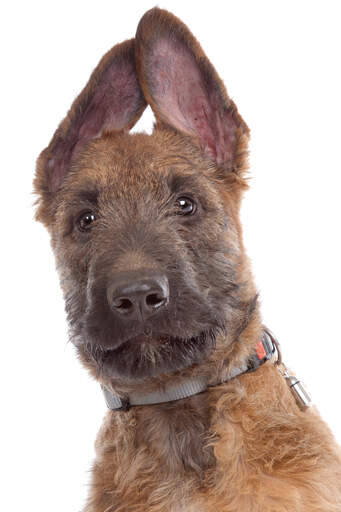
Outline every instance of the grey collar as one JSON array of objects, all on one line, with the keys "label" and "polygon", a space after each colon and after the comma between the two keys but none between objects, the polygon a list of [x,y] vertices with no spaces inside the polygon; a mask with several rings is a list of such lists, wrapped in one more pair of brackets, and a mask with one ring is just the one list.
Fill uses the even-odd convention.
[{"label": "grey collar", "polygon": [[102,388],[107,406],[111,410],[128,410],[133,406],[152,405],[180,400],[206,391],[209,387],[213,387],[228,381],[240,375],[254,371],[260,366],[272,357],[276,349],[271,333],[264,329],[261,340],[255,346],[254,352],[246,363],[240,367],[231,369],[227,378],[216,382],[208,384],[206,377],[198,377],[190,378],[180,383],[174,384],[170,384],[164,389],[142,394],[137,392],[132,393],[127,397],[123,397],[116,394],[103,385]]}]

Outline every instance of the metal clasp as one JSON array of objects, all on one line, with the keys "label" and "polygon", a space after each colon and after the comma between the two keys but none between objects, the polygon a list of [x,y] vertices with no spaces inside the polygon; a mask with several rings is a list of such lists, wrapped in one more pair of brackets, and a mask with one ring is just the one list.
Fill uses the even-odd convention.
[{"label": "metal clasp", "polygon": [[274,363],[278,370],[281,375],[285,378],[286,382],[300,409],[304,411],[308,408],[312,406],[312,400],[307,390],[302,382],[294,375],[290,375],[288,370],[282,359],[282,355],[279,342],[271,332],[269,329],[265,328],[266,332],[270,338],[276,349],[277,355],[277,359]]}]

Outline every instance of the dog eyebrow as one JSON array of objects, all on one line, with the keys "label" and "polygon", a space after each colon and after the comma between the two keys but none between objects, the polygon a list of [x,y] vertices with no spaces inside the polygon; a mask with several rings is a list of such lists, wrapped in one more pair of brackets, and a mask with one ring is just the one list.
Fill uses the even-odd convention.
[{"label": "dog eyebrow", "polygon": [[76,198],[86,202],[92,203],[95,206],[97,206],[98,202],[99,191],[94,189],[79,189],[81,190],[77,190]]},{"label": "dog eyebrow", "polygon": [[167,181],[169,187],[172,192],[179,192],[186,188],[190,189],[197,188],[197,184],[195,176],[190,174],[186,175],[176,173],[173,169],[168,176]]}]

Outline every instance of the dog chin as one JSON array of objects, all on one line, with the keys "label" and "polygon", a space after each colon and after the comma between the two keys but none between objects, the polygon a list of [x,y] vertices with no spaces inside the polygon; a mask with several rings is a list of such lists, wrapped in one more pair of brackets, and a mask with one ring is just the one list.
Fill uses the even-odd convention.
[{"label": "dog chin", "polygon": [[87,350],[91,352],[91,359],[96,361],[99,371],[104,378],[125,378],[131,380],[142,379],[148,377],[154,377],[169,373],[173,373],[203,362],[215,348],[216,340],[216,334],[214,330],[202,331],[199,335],[188,338],[183,338],[162,334],[157,337],[152,337],[145,334],[141,334],[126,341],[116,348],[100,349],[87,345]]}]

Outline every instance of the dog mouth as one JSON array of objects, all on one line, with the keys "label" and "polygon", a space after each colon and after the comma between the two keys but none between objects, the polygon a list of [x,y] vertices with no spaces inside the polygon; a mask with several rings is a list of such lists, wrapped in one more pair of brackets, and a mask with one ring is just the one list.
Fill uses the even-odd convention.
[{"label": "dog mouth", "polygon": [[184,338],[163,333],[156,334],[142,333],[129,339],[117,347],[111,348],[95,348],[91,345],[87,347],[91,354],[91,358],[96,361],[100,373],[106,378],[123,377],[131,379],[139,379],[147,377],[152,377],[171,372],[175,372],[203,362],[215,348],[218,329],[209,329],[191,337]]}]

